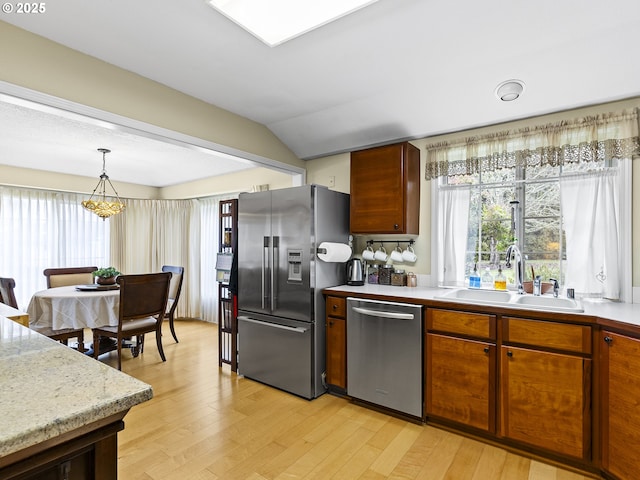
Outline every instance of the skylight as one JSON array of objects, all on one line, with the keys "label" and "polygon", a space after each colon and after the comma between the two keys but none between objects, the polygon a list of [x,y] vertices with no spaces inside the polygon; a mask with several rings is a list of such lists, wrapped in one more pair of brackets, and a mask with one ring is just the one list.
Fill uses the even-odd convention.
[{"label": "skylight", "polygon": [[209,5],[230,19],[268,45],[272,47],[276,46],[376,2],[376,0],[230,0],[205,0]]}]

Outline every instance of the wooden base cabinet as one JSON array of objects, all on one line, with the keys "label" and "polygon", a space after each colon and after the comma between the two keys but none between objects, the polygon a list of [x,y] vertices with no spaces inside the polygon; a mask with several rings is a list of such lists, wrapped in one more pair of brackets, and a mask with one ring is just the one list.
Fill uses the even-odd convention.
[{"label": "wooden base cabinet", "polygon": [[589,380],[591,372],[591,360],[576,356],[546,352],[508,346],[501,346],[501,435],[507,438],[546,449],[553,452],[586,460],[590,458],[590,417],[591,419]]},{"label": "wooden base cabinet", "polygon": [[326,382],[330,389],[336,390],[342,393],[346,393],[347,384],[346,359],[346,299],[337,297],[327,297],[326,302]]},{"label": "wooden base cabinet", "polygon": [[443,309],[428,308],[425,315],[425,329],[426,333],[425,350],[425,408],[427,417],[443,419],[486,432],[495,433],[496,389],[496,317],[492,315],[456,311]]},{"label": "wooden base cabinet", "polygon": [[512,317],[502,317],[503,335],[500,362],[500,432],[501,436],[559,454],[585,461],[591,461],[591,330],[590,326],[567,324]]},{"label": "wooden base cabinet", "polygon": [[639,479],[640,470],[640,339],[630,337],[606,331],[600,331],[600,363],[601,409],[602,469],[622,480]]},{"label": "wooden base cabinet", "polygon": [[435,416],[456,422],[491,433],[495,433],[495,370],[496,348],[494,344],[429,333],[426,337],[426,348],[427,356],[425,372],[426,383],[425,387],[426,403],[427,416]]}]

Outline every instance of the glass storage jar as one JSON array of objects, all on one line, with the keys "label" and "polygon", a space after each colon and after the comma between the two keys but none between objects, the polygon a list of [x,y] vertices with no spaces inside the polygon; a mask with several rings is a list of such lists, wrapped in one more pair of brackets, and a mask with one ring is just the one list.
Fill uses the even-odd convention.
[{"label": "glass storage jar", "polygon": [[406,282],[407,278],[405,271],[400,269],[396,269],[391,275],[391,285],[396,286],[406,286]]},{"label": "glass storage jar", "polygon": [[391,275],[394,270],[392,265],[387,264],[379,267],[379,274],[378,278],[379,284],[384,285],[391,285]]},{"label": "glass storage jar", "polygon": [[378,278],[379,276],[379,266],[375,264],[371,265],[369,265],[367,271],[367,282],[370,284],[378,284],[379,282]]},{"label": "glass storage jar", "polygon": [[416,275],[412,272],[409,272],[407,275],[407,286],[410,287],[417,287],[417,279]]}]

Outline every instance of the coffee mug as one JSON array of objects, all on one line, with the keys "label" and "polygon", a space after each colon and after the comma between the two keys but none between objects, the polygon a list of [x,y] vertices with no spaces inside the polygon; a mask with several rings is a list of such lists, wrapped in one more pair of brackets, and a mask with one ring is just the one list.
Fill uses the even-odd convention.
[{"label": "coffee mug", "polygon": [[364,260],[371,261],[375,259],[375,254],[373,249],[371,246],[367,246],[365,250],[362,253],[362,257]]},{"label": "coffee mug", "polygon": [[378,250],[375,252],[374,256],[376,260],[384,262],[387,260],[388,256],[383,246],[380,246]]},{"label": "coffee mug", "polygon": [[402,253],[402,256],[404,261],[414,263],[417,259],[417,257],[412,247],[408,246]]},{"label": "coffee mug", "polygon": [[397,247],[391,252],[390,257],[394,262],[402,262],[403,260],[403,252],[400,246]]}]

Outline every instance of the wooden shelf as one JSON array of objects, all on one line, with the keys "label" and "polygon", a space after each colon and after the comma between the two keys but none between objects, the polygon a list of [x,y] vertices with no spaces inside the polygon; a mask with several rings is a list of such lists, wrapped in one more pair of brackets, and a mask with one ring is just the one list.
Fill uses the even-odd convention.
[{"label": "wooden shelf", "polygon": [[[237,372],[237,319],[235,313],[233,296],[228,283],[220,282],[219,286],[218,325],[219,332],[218,336],[219,368],[224,364],[229,364],[233,372]],[[219,220],[220,228],[219,237],[220,253],[237,253],[237,199],[219,201]]]}]

